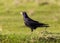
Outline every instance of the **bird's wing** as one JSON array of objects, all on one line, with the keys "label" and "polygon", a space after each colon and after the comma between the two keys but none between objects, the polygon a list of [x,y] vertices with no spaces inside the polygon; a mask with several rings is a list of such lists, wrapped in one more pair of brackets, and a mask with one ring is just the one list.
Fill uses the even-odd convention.
[{"label": "bird's wing", "polygon": [[27,25],[31,26],[35,26],[40,27],[41,25],[41,27],[45,26],[46,28],[47,24],[41,23],[37,21],[33,20],[29,18],[26,18],[25,23]]},{"label": "bird's wing", "polygon": [[40,22],[30,19],[27,18],[25,21],[30,25],[38,25],[39,23]]}]

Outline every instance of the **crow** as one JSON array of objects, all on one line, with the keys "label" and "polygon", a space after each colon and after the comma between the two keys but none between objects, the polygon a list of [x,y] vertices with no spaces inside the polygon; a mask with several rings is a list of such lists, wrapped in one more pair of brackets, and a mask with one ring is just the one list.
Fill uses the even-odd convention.
[{"label": "crow", "polygon": [[31,29],[31,32],[34,32],[32,31],[38,27],[49,27],[49,25],[48,24],[40,23],[37,21],[33,20],[29,17],[28,16],[26,12],[25,11],[20,13],[24,16],[23,17],[25,25]]}]

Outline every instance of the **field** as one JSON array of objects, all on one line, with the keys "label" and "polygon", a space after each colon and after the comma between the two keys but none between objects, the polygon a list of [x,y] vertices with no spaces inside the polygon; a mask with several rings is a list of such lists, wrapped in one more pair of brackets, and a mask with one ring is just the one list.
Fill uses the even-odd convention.
[{"label": "field", "polygon": [[[15,0],[16,1],[8,0],[10,1],[6,0],[1,0],[0,3],[0,43],[60,43],[60,6],[56,4],[52,4],[46,3],[48,4],[40,3],[42,4],[37,4],[34,2],[27,2],[19,3],[19,1]],[[19,13],[22,11],[26,11],[28,13],[29,17],[40,22],[46,23],[50,25],[50,27],[46,29],[48,30],[45,32],[44,31],[45,28],[37,28],[36,31],[35,29],[33,33],[31,33],[30,29],[24,25],[23,16]]]}]

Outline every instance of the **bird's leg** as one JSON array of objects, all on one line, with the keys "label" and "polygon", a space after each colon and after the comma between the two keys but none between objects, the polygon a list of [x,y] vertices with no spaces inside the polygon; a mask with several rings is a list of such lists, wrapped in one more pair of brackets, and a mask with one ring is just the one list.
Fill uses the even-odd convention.
[{"label": "bird's leg", "polygon": [[32,40],[32,38],[33,30],[32,28],[29,36]]},{"label": "bird's leg", "polygon": [[31,29],[31,36],[33,33],[33,29]]}]

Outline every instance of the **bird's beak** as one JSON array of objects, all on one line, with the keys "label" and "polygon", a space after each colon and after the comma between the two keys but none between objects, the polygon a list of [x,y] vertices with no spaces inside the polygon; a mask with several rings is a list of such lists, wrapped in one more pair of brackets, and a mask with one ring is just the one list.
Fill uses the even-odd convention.
[{"label": "bird's beak", "polygon": [[22,12],[19,13],[22,15]]}]

